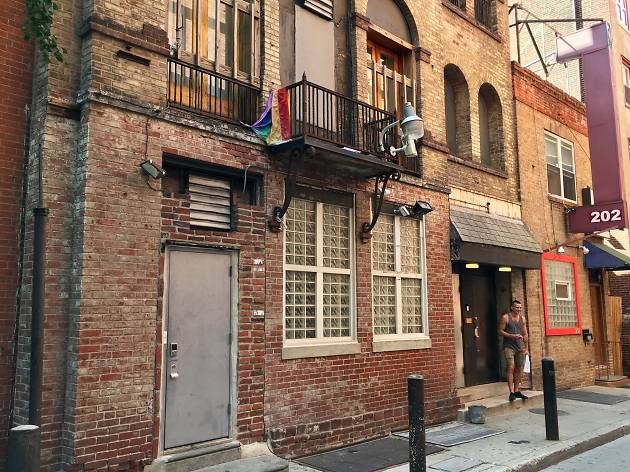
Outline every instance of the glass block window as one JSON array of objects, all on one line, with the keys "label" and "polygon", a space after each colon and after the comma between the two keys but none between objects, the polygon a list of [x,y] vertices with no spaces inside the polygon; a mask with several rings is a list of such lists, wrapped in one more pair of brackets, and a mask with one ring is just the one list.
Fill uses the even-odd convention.
[{"label": "glass block window", "polygon": [[576,185],[573,146],[572,143],[545,131],[544,142],[545,140],[545,151],[547,166],[548,193],[576,202]]},{"label": "glass block window", "polygon": [[285,217],[286,226],[284,243],[285,281],[284,328],[285,340],[290,341],[345,340],[352,338],[353,334],[354,293],[352,267],[353,262],[352,209],[348,207],[298,198],[294,198]]},{"label": "glass block window", "polygon": [[542,269],[544,285],[544,296],[546,331],[546,335],[563,334],[579,334],[581,330],[581,325],[576,274],[576,262],[575,258],[547,253],[543,257],[543,265]]},{"label": "glass block window", "polygon": [[426,334],[426,290],[424,278],[424,259],[423,224],[421,220],[390,215],[381,215],[372,233],[373,307],[373,326],[375,337],[404,335],[409,336]]}]

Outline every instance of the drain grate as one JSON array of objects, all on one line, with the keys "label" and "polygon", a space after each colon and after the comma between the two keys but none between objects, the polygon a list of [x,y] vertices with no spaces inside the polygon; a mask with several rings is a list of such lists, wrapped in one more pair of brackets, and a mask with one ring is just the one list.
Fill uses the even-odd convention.
[{"label": "drain grate", "polygon": [[560,398],[584,402],[607,405],[612,405],[630,400],[630,397],[604,394],[583,390],[565,390],[557,394],[557,397]]}]

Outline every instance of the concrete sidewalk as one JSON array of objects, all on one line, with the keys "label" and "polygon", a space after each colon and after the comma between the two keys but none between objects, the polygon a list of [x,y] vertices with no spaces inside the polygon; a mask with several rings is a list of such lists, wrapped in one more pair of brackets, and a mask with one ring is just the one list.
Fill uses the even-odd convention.
[{"label": "concrete sidewalk", "polygon": [[[558,398],[558,409],[568,414],[559,417],[560,441],[546,441],[545,436],[545,428],[544,415],[531,413],[526,409],[520,409],[513,413],[489,417],[486,423],[488,427],[507,431],[499,435],[448,448],[444,451],[427,457],[427,469],[432,472],[478,472],[537,471],[630,433],[630,400],[612,405],[603,405]],[[582,389],[593,392],[630,397],[630,389],[592,386]],[[290,472],[317,472],[316,470],[291,462]],[[409,464],[403,464],[395,467],[388,468],[386,472],[409,472]]]}]

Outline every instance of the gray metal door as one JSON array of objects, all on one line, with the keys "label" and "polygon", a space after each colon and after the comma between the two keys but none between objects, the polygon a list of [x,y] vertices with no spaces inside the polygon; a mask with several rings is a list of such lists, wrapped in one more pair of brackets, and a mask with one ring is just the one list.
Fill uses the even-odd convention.
[{"label": "gray metal door", "polygon": [[164,448],[170,448],[229,436],[230,373],[231,357],[230,339],[231,327],[231,279],[230,274],[231,256],[227,254],[193,250],[177,249],[169,251],[169,257],[167,313],[168,319],[165,369],[166,387],[164,421]]}]

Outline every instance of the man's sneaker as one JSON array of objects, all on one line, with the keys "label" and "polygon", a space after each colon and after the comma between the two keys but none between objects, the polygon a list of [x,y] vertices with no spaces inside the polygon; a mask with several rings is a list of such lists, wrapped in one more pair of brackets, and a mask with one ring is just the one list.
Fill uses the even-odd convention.
[{"label": "man's sneaker", "polygon": [[518,398],[517,394],[515,393],[510,393],[509,398],[509,402],[513,402],[516,398]]},{"label": "man's sneaker", "polygon": [[519,398],[523,400],[527,400],[529,397],[523,394],[522,392],[518,391],[514,393],[514,394],[516,398]]}]

